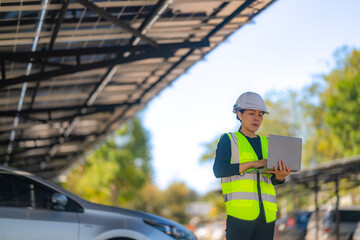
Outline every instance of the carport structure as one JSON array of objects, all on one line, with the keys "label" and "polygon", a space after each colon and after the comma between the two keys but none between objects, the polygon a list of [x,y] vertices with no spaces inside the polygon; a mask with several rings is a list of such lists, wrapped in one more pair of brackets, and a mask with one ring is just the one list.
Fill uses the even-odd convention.
[{"label": "carport structure", "polygon": [[[347,190],[355,187],[360,186],[360,155],[351,157],[334,160],[320,164],[314,167],[302,170],[302,171],[289,175],[286,181],[286,185],[292,185],[292,188],[290,190],[294,200],[298,198],[297,194],[303,194],[297,190],[297,186],[302,186],[308,190],[312,190],[314,194],[314,204],[316,209],[320,208],[319,207],[319,203],[318,194],[327,183],[333,183],[333,188],[329,188],[323,189],[327,191],[331,191],[336,198],[336,205],[338,206],[340,199],[339,191],[340,187],[339,185],[341,180],[346,179],[346,185],[342,186],[343,188]],[[288,191],[287,194],[291,194]]]},{"label": "carport structure", "polygon": [[[338,214],[340,202],[340,190],[348,190],[360,186],[360,155],[344,158],[322,163],[314,167],[292,174],[287,177],[286,184],[291,186],[288,191],[280,192],[280,196],[289,195],[295,206],[293,211],[298,211],[299,204],[298,200],[301,194],[309,194],[309,190],[313,193],[316,218],[316,222],[318,223],[320,206],[319,193],[322,191],[330,192],[328,200],[333,196],[337,199],[336,200],[334,208],[336,216],[336,239],[340,239],[339,231],[340,215]],[[340,185],[341,180],[346,180],[344,185]],[[300,187],[304,187],[306,192],[300,191]],[[333,183],[333,186],[328,187],[328,183]],[[319,231],[319,225],[316,226],[316,231]]]},{"label": "carport structure", "polygon": [[234,32],[244,25],[252,22],[254,18],[276,0],[158,0],[94,0],[0,0],[0,65],[1,69],[0,92],[0,163],[35,173],[47,179],[56,177],[108,135],[127,119],[133,116],[166,87]]}]

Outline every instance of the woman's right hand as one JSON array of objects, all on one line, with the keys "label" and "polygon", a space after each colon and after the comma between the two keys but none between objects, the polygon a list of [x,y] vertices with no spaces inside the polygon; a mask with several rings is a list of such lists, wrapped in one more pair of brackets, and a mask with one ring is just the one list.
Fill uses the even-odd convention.
[{"label": "woman's right hand", "polygon": [[243,163],[239,164],[239,172],[240,174],[251,168],[258,168],[262,167],[267,166],[267,159],[263,159],[261,160],[255,161]]},{"label": "woman's right hand", "polygon": [[254,163],[254,168],[266,167],[267,165],[267,159],[264,159],[256,161],[252,162]]}]

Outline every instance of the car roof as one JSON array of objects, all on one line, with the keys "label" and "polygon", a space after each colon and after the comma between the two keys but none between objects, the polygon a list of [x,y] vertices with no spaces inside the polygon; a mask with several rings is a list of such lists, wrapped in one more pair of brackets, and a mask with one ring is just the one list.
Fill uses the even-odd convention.
[{"label": "car roof", "polygon": [[[340,210],[347,211],[351,210],[360,211],[360,206],[355,205],[351,205],[349,206],[339,206],[338,209]],[[322,205],[319,210],[326,211],[334,211],[336,208],[336,206],[334,205]]]}]

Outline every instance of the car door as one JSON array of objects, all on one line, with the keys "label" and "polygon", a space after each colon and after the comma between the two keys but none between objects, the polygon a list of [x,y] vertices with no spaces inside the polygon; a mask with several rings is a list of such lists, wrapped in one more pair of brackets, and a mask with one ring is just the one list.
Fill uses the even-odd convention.
[{"label": "car door", "polygon": [[[39,183],[25,177],[7,173],[0,173],[0,239],[5,240],[21,240],[25,239],[30,240],[78,240],[79,223],[77,210],[73,206],[62,210],[53,210],[52,197],[55,191]],[[74,204],[70,199],[69,205]]]}]

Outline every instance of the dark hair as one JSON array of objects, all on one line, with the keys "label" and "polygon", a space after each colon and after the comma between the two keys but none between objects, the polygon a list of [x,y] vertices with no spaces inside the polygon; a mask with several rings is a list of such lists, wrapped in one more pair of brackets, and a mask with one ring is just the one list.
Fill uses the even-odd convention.
[{"label": "dark hair", "polygon": [[[243,114],[245,110],[246,109],[240,109],[242,110],[238,110],[238,112],[241,112]],[[241,121],[238,116],[238,114],[236,114],[236,119],[240,121],[241,123]]]}]

